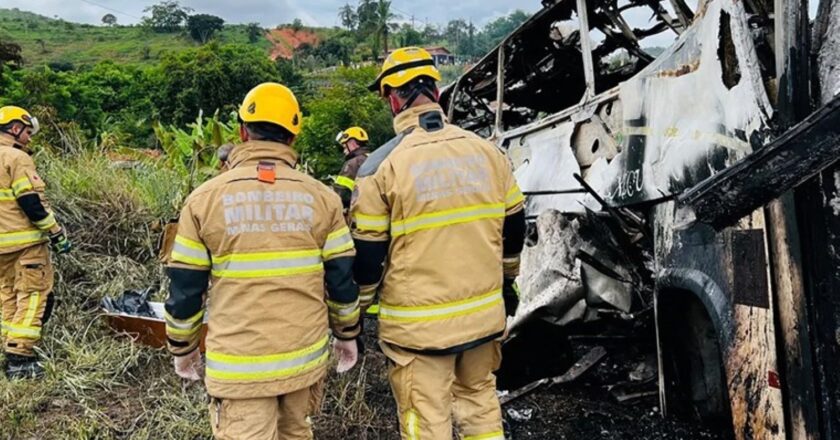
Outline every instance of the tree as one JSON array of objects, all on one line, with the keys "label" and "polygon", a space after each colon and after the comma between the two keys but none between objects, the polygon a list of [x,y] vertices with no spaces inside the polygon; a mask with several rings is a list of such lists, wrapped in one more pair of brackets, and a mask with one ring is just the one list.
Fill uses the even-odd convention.
[{"label": "tree", "polygon": [[464,56],[473,57],[481,56],[481,54],[477,52],[476,31],[476,26],[471,22],[468,23],[464,37],[455,48],[456,52]]},{"label": "tree", "polygon": [[6,66],[8,65],[10,69],[18,69],[23,63],[23,59],[21,55],[21,48],[18,44],[12,43],[5,43],[0,40],[0,96],[5,95],[7,86],[5,71],[7,70]]},{"label": "tree", "polygon": [[104,24],[108,26],[113,26],[117,24],[117,17],[114,15],[109,13],[105,15],[104,15],[101,20],[103,24]]},{"label": "tree", "polygon": [[151,17],[144,17],[143,24],[150,27],[157,32],[175,32],[181,30],[184,23],[188,20],[189,14],[194,9],[187,7],[182,7],[179,2],[174,1],[164,1],[155,5],[148,7],[143,10],[144,13],[151,13]]},{"label": "tree", "polygon": [[278,73],[275,64],[265,55],[264,51],[251,45],[221,45],[214,41],[201,47],[175,53],[166,52],[152,74],[152,83],[157,84],[152,99],[159,117],[166,123],[184,124],[194,121],[200,110],[207,114],[213,114],[217,109],[225,113],[233,110],[251,88],[265,81],[277,81]]},{"label": "tree", "polygon": [[424,42],[428,44],[439,40],[441,37],[439,30],[435,26],[431,24],[427,24],[423,29],[421,33],[423,38]]},{"label": "tree", "polygon": [[487,53],[500,43],[504,38],[515,30],[530,17],[528,14],[521,10],[517,10],[507,16],[501,17],[485,25],[481,33],[477,49],[479,53]]},{"label": "tree", "polygon": [[296,149],[300,152],[301,162],[320,179],[339,170],[343,159],[334,142],[335,133],[355,125],[365,127],[370,136],[370,145],[382,145],[393,136],[391,115],[384,103],[377,95],[367,91],[367,86],[376,77],[378,70],[374,65],[358,69],[341,68],[329,73],[322,79],[324,83],[311,98],[304,100],[305,116],[302,131],[295,144]]},{"label": "tree", "polygon": [[[390,31],[397,26],[391,22],[399,16],[391,12],[391,0],[379,0],[376,4],[375,38],[382,43],[383,53],[387,54],[389,49],[388,46]],[[379,44],[374,44],[375,49],[379,48]]]},{"label": "tree", "polygon": [[207,14],[196,14],[189,17],[187,21],[187,28],[192,39],[203,44],[210,40],[216,33],[224,28],[224,20],[219,17]]},{"label": "tree", "polygon": [[361,36],[365,39],[375,32],[377,19],[377,3],[373,0],[360,0],[356,15],[357,17],[357,28]]},{"label": "tree", "polygon": [[443,36],[447,41],[451,48],[457,48],[461,45],[463,40],[467,38],[467,31],[468,25],[466,21],[462,19],[456,19],[448,22],[444,30]]},{"label": "tree", "polygon": [[247,25],[246,32],[248,36],[248,41],[253,44],[258,42],[262,35],[263,31],[259,24],[254,22]]},{"label": "tree", "polygon": [[398,42],[401,47],[414,46],[420,46],[426,44],[426,41],[424,41],[423,35],[408,24],[403,24],[400,28],[396,38]]},{"label": "tree", "polygon": [[296,32],[298,32],[302,30],[304,26],[303,21],[299,18],[295,18],[291,24],[291,28]]},{"label": "tree", "polygon": [[348,3],[339,9],[339,17],[341,20],[342,24],[347,30],[351,31],[355,30],[358,24],[359,17],[355,9]]}]

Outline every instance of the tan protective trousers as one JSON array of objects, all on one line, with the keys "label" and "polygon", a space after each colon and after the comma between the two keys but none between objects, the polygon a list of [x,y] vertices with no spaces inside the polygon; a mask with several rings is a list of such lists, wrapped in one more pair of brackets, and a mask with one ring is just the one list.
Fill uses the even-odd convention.
[{"label": "tan protective trousers", "polygon": [[496,394],[496,379],[493,372],[499,368],[501,361],[501,345],[497,340],[457,354],[438,356],[416,354],[384,342],[380,344],[385,354],[391,361],[389,378],[398,408],[401,437],[405,440],[452,440],[453,417],[459,428],[460,439],[469,440],[504,440],[500,403]]},{"label": "tan protective trousers", "polygon": [[325,380],[323,379],[314,385],[285,395],[265,398],[241,399],[225,399],[211,398],[210,413],[213,435],[216,440],[313,440],[313,435],[310,417],[320,411]]},{"label": "tan protective trousers", "polygon": [[4,339],[4,352],[24,356],[34,356],[34,347],[41,337],[42,327],[49,314],[47,310],[54,281],[54,275],[47,244],[39,244],[20,251],[0,255],[0,300],[2,304],[2,335]]}]

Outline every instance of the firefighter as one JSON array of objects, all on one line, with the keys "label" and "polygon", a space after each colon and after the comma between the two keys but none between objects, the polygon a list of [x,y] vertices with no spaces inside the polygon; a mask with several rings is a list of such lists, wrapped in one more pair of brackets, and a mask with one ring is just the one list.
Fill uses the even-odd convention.
[{"label": "firefighter", "polygon": [[[319,408],[329,356],[330,329],[339,359],[339,371],[347,370],[356,362],[359,327],[358,287],[352,281],[353,241],[342,214],[341,200],[329,187],[295,170],[298,158],[291,146],[301,129],[302,117],[296,98],[289,89],[277,83],[264,83],[249,91],[239,110],[241,143],[234,148],[229,158],[229,170],[199,187],[186,199],[167,272],[172,284],[165,307],[169,350],[175,357],[175,372],[183,378],[197,380],[203,373],[210,398],[210,412],[213,432],[217,439],[312,439],[309,417]],[[200,331],[207,308],[206,368],[199,353]]]},{"label": "firefighter", "polygon": [[336,142],[342,147],[345,158],[345,162],[340,172],[333,185],[333,188],[341,197],[345,212],[349,211],[350,204],[352,193],[355,187],[355,180],[359,169],[370,153],[367,147],[369,141],[369,137],[366,131],[360,127],[351,127],[339,133],[336,137]]},{"label": "firefighter", "polygon": [[71,245],[44,198],[45,183],[36,172],[35,165],[27,150],[31,139],[39,130],[38,120],[20,107],[8,106],[0,108],[0,271],[2,278],[0,285],[0,299],[2,303],[2,334],[6,359],[5,374],[9,379],[38,378],[43,376],[44,371],[34,351],[35,346],[42,336],[42,328],[49,318],[53,307],[53,267],[51,263],[49,243],[58,254],[70,251]]},{"label": "firefighter", "polygon": [[372,89],[386,99],[394,115],[395,138],[372,153],[359,172],[351,209],[357,254],[354,270],[363,308],[379,293],[379,344],[390,361],[389,378],[398,408],[402,439],[451,440],[453,415],[463,439],[504,440],[500,405],[496,395],[494,372],[501,362],[500,340],[505,331],[506,315],[514,314],[518,301],[513,281],[517,275],[525,231],[522,194],[512,174],[510,163],[498,148],[475,135],[448,123],[438,102],[440,75],[429,53],[420,48],[402,48],[389,55]]}]

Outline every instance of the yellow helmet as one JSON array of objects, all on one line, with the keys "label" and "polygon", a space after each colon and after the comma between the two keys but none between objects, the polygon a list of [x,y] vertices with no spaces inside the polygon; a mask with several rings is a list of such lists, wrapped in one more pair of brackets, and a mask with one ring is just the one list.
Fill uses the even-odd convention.
[{"label": "yellow helmet", "polygon": [[245,97],[239,110],[238,114],[241,121],[247,123],[265,122],[281,126],[296,136],[300,133],[302,124],[302,114],[297,100],[292,91],[279,83],[266,82],[254,87]]},{"label": "yellow helmet", "polygon": [[360,142],[369,142],[369,137],[366,131],[360,127],[356,126],[347,129],[339,133],[336,137],[336,142],[342,145],[349,141],[349,140],[354,139]]},{"label": "yellow helmet", "polygon": [[5,106],[0,108],[0,126],[6,125],[15,122],[19,122],[31,128],[31,134],[34,135],[40,130],[40,126],[38,120],[34,117],[25,109],[15,106]]},{"label": "yellow helmet", "polygon": [[441,75],[435,65],[433,57],[424,49],[416,47],[408,47],[395,50],[387,57],[383,64],[381,71],[376,80],[368,89],[377,92],[384,96],[386,87],[396,88],[400,87],[421,76],[427,76],[437,81],[441,81]]}]

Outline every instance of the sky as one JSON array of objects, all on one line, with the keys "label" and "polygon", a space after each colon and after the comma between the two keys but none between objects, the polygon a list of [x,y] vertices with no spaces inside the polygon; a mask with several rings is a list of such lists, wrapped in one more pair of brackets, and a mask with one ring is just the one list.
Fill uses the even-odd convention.
[{"label": "sky", "polygon": [[[358,0],[180,0],[181,5],[192,7],[198,12],[220,16],[230,23],[244,23],[257,22],[267,28],[299,18],[307,25],[328,27],[340,24],[337,16],[338,8],[348,2],[354,6]],[[441,24],[457,18],[471,20],[480,25],[518,9],[531,13],[541,8],[540,0],[392,0],[392,7],[401,17],[401,21],[410,22],[413,16],[415,24],[430,23]],[[0,7],[26,10],[50,17],[57,15],[61,18],[72,22],[100,24],[102,16],[109,12],[117,16],[119,24],[136,23],[144,14],[142,9],[158,1],[145,0],[1,0]]]},{"label": "sky", "polygon": [[[306,25],[327,27],[339,26],[338,9],[346,3],[356,5],[359,0],[179,0],[182,5],[192,7],[197,12],[220,16],[230,23],[243,23],[258,22],[264,27],[273,27],[300,18]],[[419,27],[426,23],[441,25],[453,19],[462,18],[481,26],[494,19],[507,15],[517,9],[532,13],[542,8],[539,0],[392,0],[392,8],[399,16],[399,22],[412,23]],[[56,16],[69,21],[82,23],[101,24],[101,16],[112,12],[121,24],[137,23],[143,15],[144,8],[161,0],[0,0],[0,7],[26,10],[50,17]],[[626,17],[633,27],[646,28],[651,27],[649,12],[636,10]],[[676,34],[665,32],[644,41],[644,46],[669,46],[674,40]],[[814,18],[819,0],[811,0],[809,15]],[[694,6],[698,0],[687,0],[688,4]]]}]

